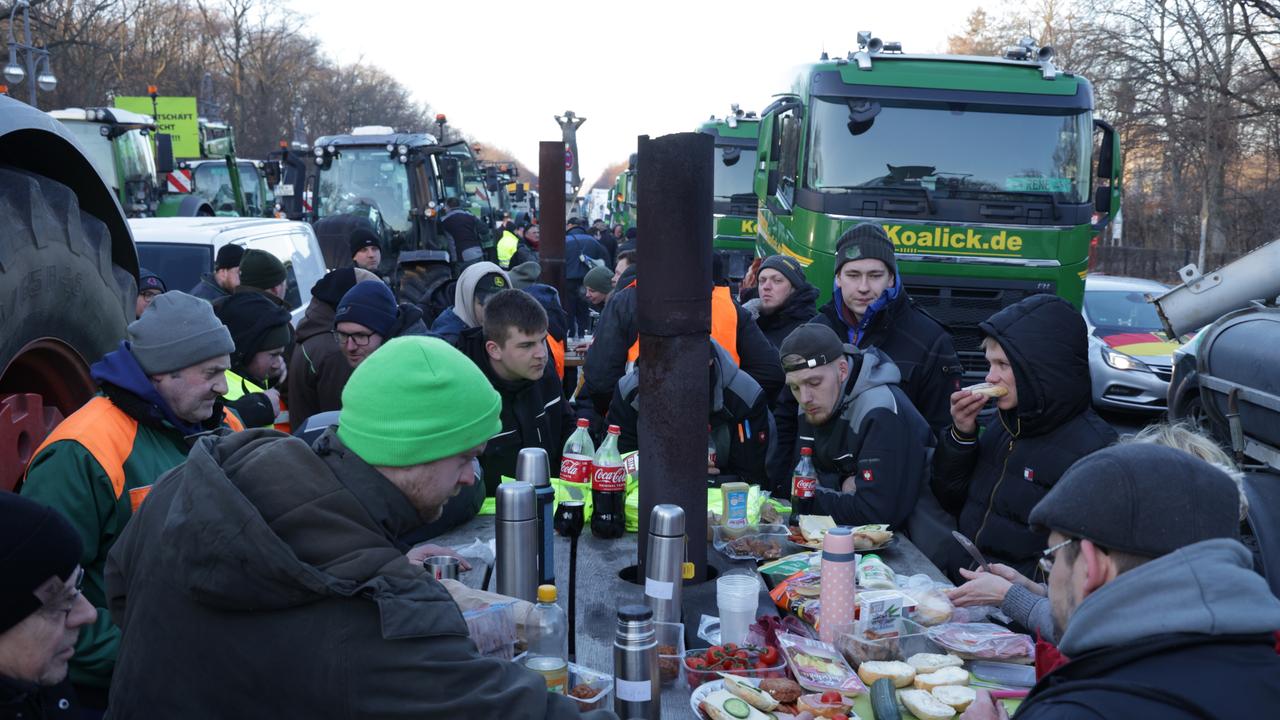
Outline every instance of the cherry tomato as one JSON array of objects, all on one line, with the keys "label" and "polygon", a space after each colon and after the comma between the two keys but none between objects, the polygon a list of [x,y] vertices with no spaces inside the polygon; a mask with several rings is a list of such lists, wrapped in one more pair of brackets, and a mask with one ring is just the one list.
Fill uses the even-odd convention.
[{"label": "cherry tomato", "polygon": [[729,643],[723,646],[723,651],[729,654],[734,654],[739,648],[738,644],[733,643]]},{"label": "cherry tomato", "polygon": [[743,649],[739,649],[732,653],[733,657],[743,660],[745,660],[749,658],[748,652]]},{"label": "cherry tomato", "polygon": [[778,648],[770,646],[765,649],[761,655],[760,660],[770,666],[776,665],[778,661]]},{"label": "cherry tomato", "polygon": [[821,702],[825,704],[839,704],[843,703],[843,696],[838,691],[830,690],[823,693],[820,698]]},{"label": "cherry tomato", "polygon": [[832,720],[849,720],[848,716],[843,714],[838,714],[834,716],[833,716]]},{"label": "cherry tomato", "polygon": [[706,662],[704,658],[695,656],[687,660],[688,667],[696,669],[701,669],[706,667]]},{"label": "cherry tomato", "polygon": [[768,669],[772,666],[763,660],[759,660],[755,663],[754,668],[758,670],[763,670]]}]

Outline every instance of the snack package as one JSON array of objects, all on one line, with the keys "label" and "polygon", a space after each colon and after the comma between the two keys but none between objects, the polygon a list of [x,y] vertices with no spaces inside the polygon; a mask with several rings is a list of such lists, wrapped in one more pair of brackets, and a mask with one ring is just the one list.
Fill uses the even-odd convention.
[{"label": "snack package", "polygon": [[778,634],[778,639],[791,671],[802,687],[813,692],[823,692],[834,690],[844,695],[859,695],[868,693],[867,688],[840,653],[831,644],[786,633]]},{"label": "snack package", "polygon": [[816,572],[800,571],[778,583],[769,594],[777,607],[785,613],[790,613],[811,624],[816,626],[819,620],[820,608],[819,594],[820,588],[820,576]]},{"label": "snack package", "polygon": [[817,571],[811,561],[821,555],[817,552],[807,551],[789,555],[779,559],[767,562],[759,566],[758,571],[771,585],[775,585],[782,580],[799,572]]},{"label": "snack package", "polygon": [[1034,642],[1030,636],[1013,632],[1001,626],[990,623],[949,623],[930,628],[926,633],[933,642],[963,658],[1025,663],[1034,662]]}]

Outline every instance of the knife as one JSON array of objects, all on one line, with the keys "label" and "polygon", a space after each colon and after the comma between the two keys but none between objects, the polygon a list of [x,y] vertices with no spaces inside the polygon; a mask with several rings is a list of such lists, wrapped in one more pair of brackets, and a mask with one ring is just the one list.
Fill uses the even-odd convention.
[{"label": "knife", "polygon": [[964,535],[957,531],[952,531],[952,535],[956,540],[965,550],[980,566],[984,572],[990,572],[988,564],[986,560],[975,545]]}]

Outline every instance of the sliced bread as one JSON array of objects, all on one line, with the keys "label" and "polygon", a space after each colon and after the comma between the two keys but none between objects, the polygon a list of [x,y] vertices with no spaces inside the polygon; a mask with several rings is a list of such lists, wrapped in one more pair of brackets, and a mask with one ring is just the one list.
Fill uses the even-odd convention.
[{"label": "sliced bread", "polygon": [[889,678],[897,689],[910,686],[916,675],[915,669],[909,664],[899,661],[868,661],[862,663],[858,669],[858,675],[868,687],[880,678]]},{"label": "sliced bread", "polygon": [[970,680],[968,671],[957,667],[945,667],[933,673],[919,674],[914,679],[914,687],[927,691],[937,687],[952,685],[968,685]]},{"label": "sliced bread", "polygon": [[956,711],[950,706],[940,701],[929,692],[924,690],[914,689],[899,691],[899,701],[919,720],[947,720],[956,716]]},{"label": "sliced bread", "polygon": [[933,673],[946,667],[961,667],[964,661],[957,656],[949,654],[918,653],[908,658],[906,662],[914,667],[919,674]]},{"label": "sliced bread", "polygon": [[958,713],[963,713],[976,698],[976,691],[970,687],[949,685],[935,688],[931,691],[935,698],[950,706]]}]

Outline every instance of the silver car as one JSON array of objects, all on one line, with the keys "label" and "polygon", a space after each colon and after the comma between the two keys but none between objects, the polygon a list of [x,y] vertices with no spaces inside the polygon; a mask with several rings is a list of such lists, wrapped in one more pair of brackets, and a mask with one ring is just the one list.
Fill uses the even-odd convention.
[{"label": "silver car", "polygon": [[1172,353],[1178,346],[1177,340],[1170,340],[1164,330],[1155,307],[1146,300],[1146,295],[1158,296],[1169,288],[1159,282],[1137,278],[1091,275],[1086,278],[1083,313],[1089,332],[1089,359],[1094,407],[1099,409],[1149,413],[1159,413],[1166,409],[1169,383],[1172,373]]}]

